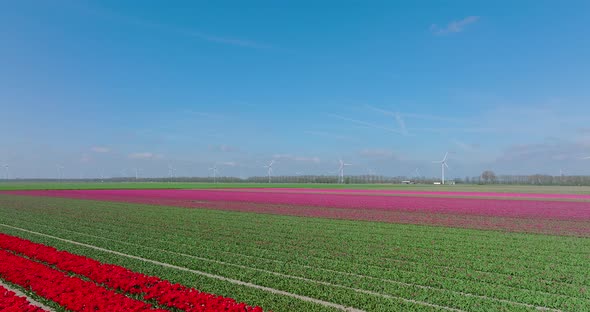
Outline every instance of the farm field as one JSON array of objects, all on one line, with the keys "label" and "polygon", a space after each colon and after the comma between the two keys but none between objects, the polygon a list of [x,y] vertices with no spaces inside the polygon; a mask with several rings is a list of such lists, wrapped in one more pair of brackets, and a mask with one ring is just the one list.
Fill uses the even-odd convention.
[{"label": "farm field", "polygon": [[199,208],[313,217],[432,225],[565,235],[590,236],[590,229],[586,226],[590,218],[590,196],[577,194],[512,194],[508,198],[506,193],[428,192],[380,190],[320,190],[298,189],[243,189],[155,190],[45,190],[6,191],[7,194],[33,196],[74,198],[92,200],[175,206],[189,208]]},{"label": "farm field", "polygon": [[2,1],[0,19],[6,26],[2,28],[0,103],[0,262],[0,312],[590,312],[590,104],[590,58],[589,1],[494,1],[414,2],[389,1],[324,4],[320,2],[184,1],[86,1]]},{"label": "farm field", "polygon": [[274,188],[335,189],[384,190],[442,191],[473,192],[527,193],[570,194],[590,194],[590,186],[549,186],[527,185],[478,185],[474,184],[444,185],[416,184],[411,185],[399,184],[324,184],[300,183],[228,183],[171,182],[68,182],[64,181],[40,182],[26,182],[0,181],[0,190],[46,190],[55,189],[197,189],[232,188]]},{"label": "farm field", "polygon": [[[54,270],[67,272],[95,285],[103,285],[110,278],[80,269],[105,263],[116,265],[129,277],[141,273],[207,293],[218,295],[240,306],[235,312],[258,307],[267,311],[590,311],[590,203],[585,195],[532,195],[481,193],[421,193],[406,189],[360,191],[244,188],[207,190],[92,190],[14,191],[0,192],[0,234],[0,268],[0,279],[56,311],[63,311],[63,305],[20,285],[17,278],[5,281],[16,256],[35,263],[22,265],[23,269],[46,264]],[[135,293],[126,297],[154,308],[169,310],[168,301]],[[46,254],[55,253],[47,245],[68,252],[65,258],[72,260],[64,264]],[[106,284],[119,295],[126,288],[120,284]],[[89,257],[94,260],[80,260],[77,255]]]}]

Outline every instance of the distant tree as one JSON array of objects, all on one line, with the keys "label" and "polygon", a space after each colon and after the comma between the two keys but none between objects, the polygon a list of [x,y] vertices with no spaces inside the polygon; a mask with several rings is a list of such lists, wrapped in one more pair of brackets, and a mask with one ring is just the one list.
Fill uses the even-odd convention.
[{"label": "distant tree", "polygon": [[488,183],[492,182],[492,183],[496,181],[496,176],[494,172],[490,170],[485,170],[481,175],[481,179],[482,179],[484,183]]}]

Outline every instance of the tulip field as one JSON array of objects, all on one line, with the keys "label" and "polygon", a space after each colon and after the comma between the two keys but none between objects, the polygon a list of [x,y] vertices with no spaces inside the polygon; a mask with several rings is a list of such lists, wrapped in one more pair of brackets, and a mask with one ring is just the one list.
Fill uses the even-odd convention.
[{"label": "tulip field", "polygon": [[0,190],[0,310],[15,311],[381,311],[590,311],[590,196],[586,193],[568,194],[497,192],[343,189],[258,188],[206,189]]},{"label": "tulip field", "polygon": [[41,308],[37,306],[31,304],[25,297],[19,296],[14,292],[0,285],[0,311],[16,311],[33,312],[37,312],[46,311]]}]

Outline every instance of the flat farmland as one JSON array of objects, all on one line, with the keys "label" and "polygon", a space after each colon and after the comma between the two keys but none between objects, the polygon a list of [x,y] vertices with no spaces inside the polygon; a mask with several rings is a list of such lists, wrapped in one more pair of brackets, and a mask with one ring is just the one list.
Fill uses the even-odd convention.
[{"label": "flat farmland", "polygon": [[[40,244],[109,264],[244,303],[241,312],[248,307],[258,307],[267,311],[590,311],[590,199],[587,195],[513,194],[484,192],[466,194],[461,191],[442,193],[389,190],[245,189],[189,190],[65,190],[9,191],[0,193],[0,232],[8,236],[1,242],[15,240],[15,245]],[[56,310],[63,310],[63,305],[22,287],[22,291]],[[40,258],[42,253],[31,254],[10,245],[0,245],[1,249]],[[162,303],[153,308],[172,309]],[[150,305],[154,299],[141,299]],[[21,243],[17,239],[26,239],[31,243]]]},{"label": "flat farmland", "polygon": [[590,194],[590,186],[551,186],[529,185],[507,185],[495,184],[483,185],[469,184],[447,185],[415,184],[335,184],[301,183],[215,183],[193,182],[112,182],[108,181],[102,182],[65,181],[37,182],[0,181],[0,190],[45,190],[62,189],[66,190],[120,189],[201,189],[272,188],[281,189],[290,188],[342,190],[389,190],[440,191],[481,192],[512,193],[535,193],[558,194]]}]

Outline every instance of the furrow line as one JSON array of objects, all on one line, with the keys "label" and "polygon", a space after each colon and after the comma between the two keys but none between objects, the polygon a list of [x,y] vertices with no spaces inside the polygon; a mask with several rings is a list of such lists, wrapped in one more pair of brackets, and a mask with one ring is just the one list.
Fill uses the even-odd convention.
[{"label": "furrow line", "polygon": [[52,312],[56,312],[54,309],[49,307],[44,304],[37,301],[33,299],[28,295],[24,293],[18,289],[12,286],[7,284],[1,279],[0,280],[0,286],[1,286],[13,292],[18,296],[23,297],[25,297],[30,304],[38,307],[46,311]]},{"label": "furrow line", "polygon": [[149,259],[137,256],[111,250],[88,244],[78,242],[58,237],[51,235],[33,231],[0,223],[1,226],[53,239],[76,245],[85,247],[116,255],[133,259],[166,267],[199,275],[235,284],[261,290],[275,294],[282,295],[313,303],[327,307],[329,307],[348,312],[366,312],[363,310],[357,309],[353,307],[349,307],[342,305],[292,293],[251,283],[225,277],[201,271],[191,269]]},{"label": "furrow line", "polygon": [[[506,276],[511,276],[510,274],[480,270],[471,268],[464,266],[455,266],[451,267],[444,265],[434,264],[430,264],[431,266],[444,269],[450,269],[466,270],[470,270],[477,273],[488,274],[494,274]],[[401,259],[390,257],[382,257],[381,259],[400,263],[405,264],[422,263],[415,260]],[[547,282],[547,280],[541,279],[539,280]],[[262,248],[265,250],[270,250],[272,249]],[[555,281],[551,281],[549,282],[553,282]]]},{"label": "furrow line", "polygon": [[[354,276],[363,277],[374,279],[379,279],[388,282],[405,284],[405,283],[390,279],[384,279],[371,276],[340,271],[300,264],[295,264],[297,265],[306,268],[319,270]],[[146,248],[150,248],[160,251],[167,251],[143,245],[121,241],[119,240],[71,230],[63,228],[60,228],[61,230],[85,236],[114,241],[119,243]],[[281,264],[290,263],[287,261],[279,260],[256,256],[253,256],[241,253],[221,250],[214,250],[218,252],[235,256],[257,259],[261,259],[267,261]],[[540,290],[531,290],[540,294],[557,296],[569,298],[580,298],[556,293],[551,293]],[[456,294],[461,294],[462,292],[429,286],[416,284],[406,284],[418,287],[425,287],[436,290],[438,289],[458,293]],[[458,267],[454,267],[435,265],[430,266],[446,269],[452,269],[463,270],[466,268]],[[473,270],[473,272],[485,274],[494,274],[508,276],[507,274],[483,271],[477,270]],[[506,287],[518,290],[532,291],[525,288],[502,284]],[[389,259],[389,260],[405,264],[412,263],[416,263],[412,261]],[[464,281],[464,279],[449,277],[438,275],[439,277],[447,279]],[[170,241],[156,238],[152,239],[158,241],[165,243],[170,243]],[[27,221],[27,222],[45,227],[49,227],[48,225]],[[492,300],[506,300],[501,298],[486,297]],[[538,281],[555,283],[555,282],[542,279]],[[411,273],[413,272],[402,268],[401,271]],[[475,294],[465,293],[466,295],[481,296]],[[208,261],[209,258],[203,258],[202,260]],[[562,282],[564,284],[572,285],[574,284]],[[519,304],[521,302],[514,302],[515,304]],[[182,245],[188,245],[180,243],[176,243]]]},{"label": "furrow line", "polygon": [[[71,232],[96,238],[113,241],[119,243],[153,250],[213,263],[261,272],[281,277],[300,280],[312,283],[355,291],[356,292],[392,299],[396,299],[417,304],[450,310],[451,311],[463,311],[457,309],[437,305],[405,298],[375,292],[363,289],[360,289],[338,284],[315,280],[303,277],[290,275],[272,271],[212,259],[151,247],[100,236],[71,231]],[[504,303],[532,308],[541,311],[563,312],[562,310],[503,299],[446,289],[423,285],[409,283],[388,279],[379,278],[365,275],[309,266],[307,265],[298,265],[305,268],[315,269],[340,274],[376,280],[404,286],[413,287],[437,291],[453,293],[459,295]],[[249,256],[248,257],[256,258],[257,257]]]}]

